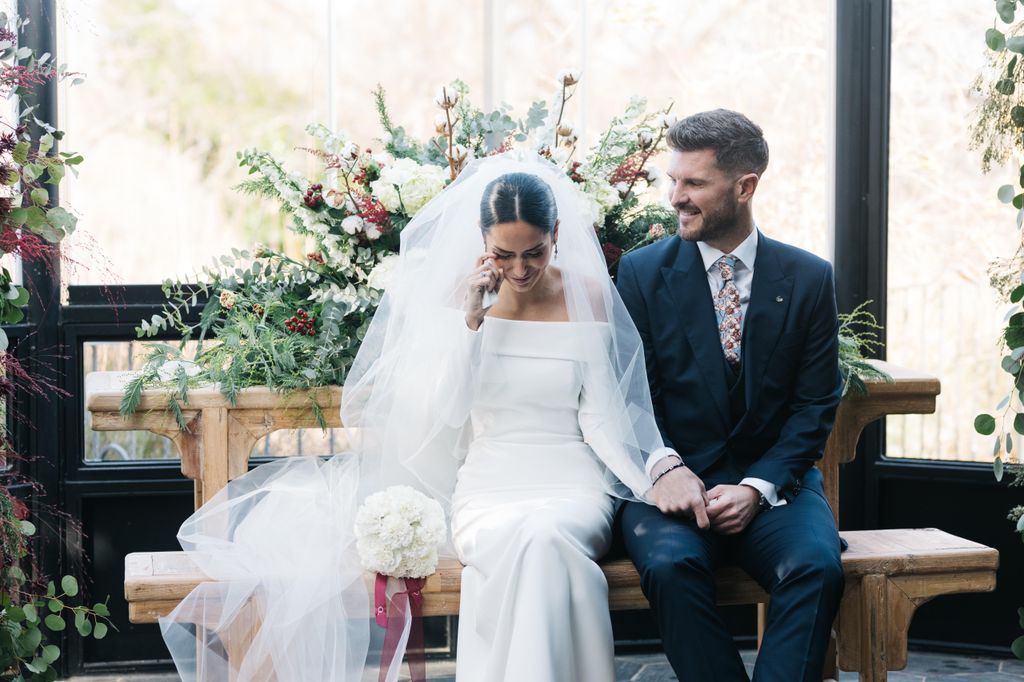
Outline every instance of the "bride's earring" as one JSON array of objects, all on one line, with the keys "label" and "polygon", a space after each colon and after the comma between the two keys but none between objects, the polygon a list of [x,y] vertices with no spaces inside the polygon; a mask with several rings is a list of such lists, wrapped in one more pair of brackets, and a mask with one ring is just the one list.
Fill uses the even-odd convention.
[{"label": "bride's earring", "polygon": [[555,242],[554,247],[554,256],[556,260],[558,256],[558,247],[557,242]]}]

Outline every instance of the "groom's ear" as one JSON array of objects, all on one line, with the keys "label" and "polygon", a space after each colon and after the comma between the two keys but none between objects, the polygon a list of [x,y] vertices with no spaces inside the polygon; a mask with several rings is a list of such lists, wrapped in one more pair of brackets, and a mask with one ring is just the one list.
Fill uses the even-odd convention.
[{"label": "groom's ear", "polygon": [[738,195],[737,200],[741,202],[749,202],[752,198],[755,192],[759,182],[759,176],[754,173],[748,173],[737,179]]}]

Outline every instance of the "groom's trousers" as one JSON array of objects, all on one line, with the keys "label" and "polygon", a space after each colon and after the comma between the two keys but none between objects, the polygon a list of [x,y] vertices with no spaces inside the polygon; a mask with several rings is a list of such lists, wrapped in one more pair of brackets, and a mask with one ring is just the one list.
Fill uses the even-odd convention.
[{"label": "groom's trousers", "polygon": [[830,507],[824,498],[820,473],[814,468],[806,475],[802,489],[789,503],[757,514],[745,530],[733,537],[700,530],[692,519],[662,514],[656,507],[640,503],[627,503],[618,515],[625,547],[640,573],[642,588],[655,613],[668,659],[680,682],[728,682],[748,680],[741,658],[716,606],[714,570],[725,563],[739,565],[771,595],[764,637],[752,677],[755,682],[820,682],[824,658],[843,587],[840,542]]}]

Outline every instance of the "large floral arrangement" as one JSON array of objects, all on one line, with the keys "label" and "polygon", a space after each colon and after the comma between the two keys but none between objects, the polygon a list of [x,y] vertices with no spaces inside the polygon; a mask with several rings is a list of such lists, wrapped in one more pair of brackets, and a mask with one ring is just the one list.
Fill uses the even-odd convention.
[{"label": "large floral arrangement", "polygon": [[[557,77],[557,92],[550,102],[533,102],[524,118],[516,118],[507,106],[487,113],[471,104],[467,87],[459,81],[438,90],[435,135],[424,141],[412,139],[391,117],[382,88],[373,93],[383,133],[376,151],[318,124],[306,128],[316,144],[306,149],[320,161],[316,177],[310,178],[290,170],[266,151],[246,150],[237,156],[250,177],[238,187],[242,192],[276,201],[292,219],[290,229],[309,246],[303,258],[260,244],[247,251],[236,250],[205,270],[198,284],[167,280],[162,287],[168,300],[163,313],[142,322],[136,333],[147,338],[172,329],[183,335],[181,344],[155,344],[141,371],[128,386],[121,411],[129,413],[136,409],[143,387],[167,386],[169,410],[180,416],[190,385],[215,382],[231,401],[242,387],[264,385],[283,391],[342,383],[396,263],[400,232],[422,207],[447,186],[472,159],[516,149],[536,152],[567,173],[579,190],[580,200],[589,210],[612,275],[624,253],[673,233],[676,221],[672,210],[648,199],[647,189],[657,183],[658,173],[649,160],[664,148],[664,135],[674,120],[668,109],[648,113],[645,100],[634,97],[620,116],[615,117],[590,149],[580,149],[578,131],[566,120],[567,106],[579,81],[579,74],[568,70]],[[202,306],[198,324],[186,322],[188,309]],[[183,351],[188,340],[198,341],[194,356],[188,358]]]},{"label": "large floral arrangement", "polygon": [[[8,349],[8,336],[0,327],[0,394],[5,400],[5,418],[0,426],[0,657],[0,680],[55,680],[58,675],[55,664],[61,654],[60,638],[71,622],[80,636],[101,639],[108,633],[110,613],[106,602],[95,603],[91,608],[80,603],[79,582],[68,574],[55,581],[43,574],[36,562],[35,543],[39,511],[52,511],[27,497],[42,491],[38,483],[18,472],[20,468],[5,466],[25,457],[14,450],[16,443],[9,423],[28,419],[18,408],[21,396],[50,397],[63,394],[46,376],[30,373]],[[0,324],[17,324],[25,318],[24,307],[31,297],[28,288],[18,285],[8,265],[15,260],[51,265],[60,257],[59,242],[75,228],[76,216],[52,202],[48,186],[57,187],[68,169],[75,173],[82,155],[55,150],[64,133],[40,118],[35,106],[25,105],[36,89],[54,81],[78,80],[78,76],[52,61],[49,54],[37,55],[32,48],[18,45],[18,33],[25,21],[0,13],[0,100],[8,105],[20,101],[17,116],[0,116],[0,256],[7,256],[0,265]]]}]

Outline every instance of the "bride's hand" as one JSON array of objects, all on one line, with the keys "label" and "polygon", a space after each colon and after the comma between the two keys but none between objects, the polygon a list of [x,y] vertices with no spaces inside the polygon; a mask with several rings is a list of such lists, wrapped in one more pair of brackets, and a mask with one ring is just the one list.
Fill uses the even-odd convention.
[{"label": "bride's hand", "polygon": [[495,260],[496,256],[492,253],[486,253],[478,258],[475,269],[466,280],[467,286],[467,292],[464,305],[467,325],[474,330],[478,329],[483,320],[486,310],[483,304],[484,295],[488,292],[497,292],[503,280],[503,271],[497,267]]}]

